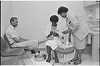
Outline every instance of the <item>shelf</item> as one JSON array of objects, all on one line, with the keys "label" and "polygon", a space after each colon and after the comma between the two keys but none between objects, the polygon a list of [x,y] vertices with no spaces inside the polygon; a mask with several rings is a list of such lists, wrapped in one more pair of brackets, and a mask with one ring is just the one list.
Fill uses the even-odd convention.
[{"label": "shelf", "polygon": [[99,25],[99,23],[100,21],[89,21],[86,23],[93,25]]},{"label": "shelf", "polygon": [[97,20],[93,21],[87,21],[90,22],[94,22],[92,23],[96,22],[100,22],[100,20],[95,21]]},{"label": "shelf", "polygon": [[99,32],[99,21],[90,21],[92,22],[88,21],[88,26],[89,24],[90,31],[95,32]]},{"label": "shelf", "polygon": [[88,5],[83,8],[89,8],[93,7],[98,6],[100,5],[100,3],[96,3],[94,4]]}]

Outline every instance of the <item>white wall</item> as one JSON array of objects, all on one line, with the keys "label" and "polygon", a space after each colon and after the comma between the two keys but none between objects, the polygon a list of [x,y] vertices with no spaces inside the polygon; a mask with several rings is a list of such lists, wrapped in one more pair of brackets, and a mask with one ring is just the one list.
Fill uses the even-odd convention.
[{"label": "white wall", "polygon": [[[46,25],[50,23],[49,19],[52,14],[57,14],[57,10],[59,6],[63,5],[69,8],[69,10],[74,12],[80,15],[86,20],[87,20],[85,10],[84,12],[83,6],[83,2],[81,1],[74,1],[76,2],[72,1],[41,1],[43,2],[39,1],[13,1],[13,16],[17,16],[19,21],[18,32],[21,36],[25,38],[36,39],[40,39],[44,38],[44,34],[45,36],[44,32],[46,28]],[[66,27],[65,23],[66,24],[64,19],[59,16],[60,22],[59,20],[59,25],[60,23],[61,27],[66,28]]]},{"label": "white wall", "polygon": [[9,21],[12,15],[12,2],[10,1],[1,1],[1,37],[5,32],[6,28],[9,26],[10,22],[11,21]]}]

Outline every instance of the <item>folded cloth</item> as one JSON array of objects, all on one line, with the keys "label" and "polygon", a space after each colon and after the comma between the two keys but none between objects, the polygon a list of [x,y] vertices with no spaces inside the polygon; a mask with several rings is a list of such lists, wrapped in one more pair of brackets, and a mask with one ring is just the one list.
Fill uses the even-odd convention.
[{"label": "folded cloth", "polygon": [[57,47],[57,45],[55,41],[55,40],[50,40],[46,42],[46,45],[50,46],[54,51]]},{"label": "folded cloth", "polygon": [[54,39],[52,40],[48,40],[46,43],[46,45],[50,46],[54,51],[58,46],[59,44],[63,44],[62,43],[58,37],[54,37]]}]

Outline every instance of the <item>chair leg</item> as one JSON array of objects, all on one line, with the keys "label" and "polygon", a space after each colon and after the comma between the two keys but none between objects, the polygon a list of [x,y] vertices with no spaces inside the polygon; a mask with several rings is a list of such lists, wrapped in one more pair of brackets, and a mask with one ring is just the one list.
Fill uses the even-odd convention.
[{"label": "chair leg", "polygon": [[63,54],[63,62],[58,62],[64,65],[66,64],[66,56],[67,55]]},{"label": "chair leg", "polygon": [[64,64],[66,64],[66,55],[64,55]]},{"label": "chair leg", "polygon": [[20,55],[18,60],[19,60],[24,64],[22,65],[26,65],[26,64],[21,57]]},{"label": "chair leg", "polygon": [[19,60],[19,56],[16,57],[18,57],[17,60],[16,65],[17,65]]},{"label": "chair leg", "polygon": [[29,58],[28,53],[27,55],[26,51],[24,51],[26,56],[28,57],[26,58]]},{"label": "chair leg", "polygon": [[63,62],[59,62],[64,65],[66,64],[66,56],[67,55],[63,54]]},{"label": "chair leg", "polygon": [[21,55],[24,59],[23,55],[25,55],[25,58],[29,58],[28,54],[26,52],[25,50]]}]

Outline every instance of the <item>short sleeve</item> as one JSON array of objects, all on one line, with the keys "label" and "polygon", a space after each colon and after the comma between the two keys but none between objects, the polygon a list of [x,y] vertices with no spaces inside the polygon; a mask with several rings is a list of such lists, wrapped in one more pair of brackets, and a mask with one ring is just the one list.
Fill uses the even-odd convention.
[{"label": "short sleeve", "polygon": [[69,20],[71,21],[70,25],[72,30],[76,30],[74,29],[78,28],[79,24],[78,18],[76,14],[72,13],[68,15]]},{"label": "short sleeve", "polygon": [[45,33],[46,36],[50,33],[51,29],[50,27],[52,26],[48,25],[47,25]]},{"label": "short sleeve", "polygon": [[61,37],[62,35],[62,33],[61,28],[58,24],[57,29],[58,32],[57,32]]},{"label": "short sleeve", "polygon": [[16,32],[12,31],[8,31],[10,32],[7,32],[7,36],[8,35],[12,38],[16,37],[19,38],[19,36]]}]

